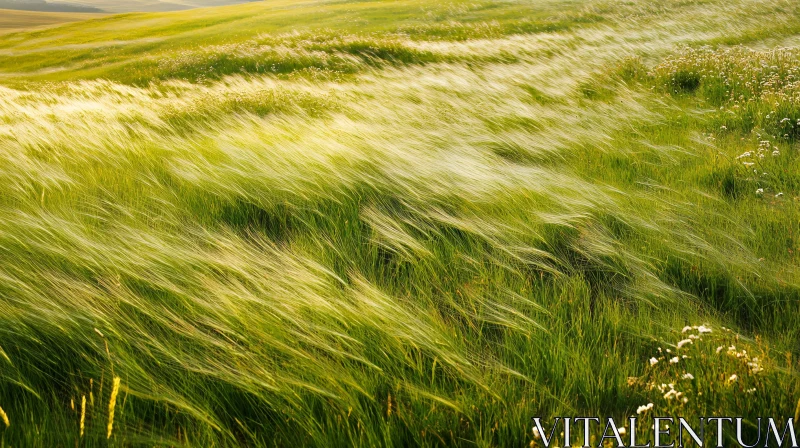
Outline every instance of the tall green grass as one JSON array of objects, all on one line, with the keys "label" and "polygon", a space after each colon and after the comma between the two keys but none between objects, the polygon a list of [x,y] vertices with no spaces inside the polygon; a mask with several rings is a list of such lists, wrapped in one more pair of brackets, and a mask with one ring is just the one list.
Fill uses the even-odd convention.
[{"label": "tall green grass", "polygon": [[531,416],[600,415],[622,420],[652,403],[640,416],[676,413],[690,419],[713,415],[792,417],[797,407],[800,298],[797,133],[782,118],[797,118],[797,51],[700,46],[756,33],[791,42],[798,9],[785,1],[715,1],[437,4],[427,9],[413,2],[259,4],[163,15],[125,15],[0,39],[0,148],[0,418],[0,446],[536,446]]}]

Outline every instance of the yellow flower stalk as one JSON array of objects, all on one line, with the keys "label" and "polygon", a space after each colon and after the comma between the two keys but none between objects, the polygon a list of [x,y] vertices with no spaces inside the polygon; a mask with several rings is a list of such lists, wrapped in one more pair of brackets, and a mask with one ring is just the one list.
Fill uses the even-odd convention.
[{"label": "yellow flower stalk", "polygon": [[107,438],[110,438],[112,433],[115,408],[117,395],[118,395],[120,383],[120,377],[115,377],[113,381],[113,385],[109,405],[109,416],[107,432]]},{"label": "yellow flower stalk", "polygon": [[799,419],[800,421],[800,399],[799,399],[797,404],[794,416],[794,420],[795,424]]},{"label": "yellow flower stalk", "polygon": [[80,429],[80,437],[83,437],[84,433],[85,414],[86,406],[86,396],[84,395],[82,397],[81,404],[81,408]]}]

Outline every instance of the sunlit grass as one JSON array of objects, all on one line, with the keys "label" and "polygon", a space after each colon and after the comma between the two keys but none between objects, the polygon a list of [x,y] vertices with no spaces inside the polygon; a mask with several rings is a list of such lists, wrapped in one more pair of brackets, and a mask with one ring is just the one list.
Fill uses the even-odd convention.
[{"label": "sunlit grass", "polygon": [[159,15],[128,15],[0,38],[0,226],[0,443],[12,446],[130,445],[233,446],[524,446],[532,443],[531,416],[626,416],[678,413],[690,419],[712,415],[791,417],[796,411],[800,300],[796,51],[701,46],[766,30],[765,38],[791,38],[799,10],[784,1],[735,1],[480,3],[269,3]]}]

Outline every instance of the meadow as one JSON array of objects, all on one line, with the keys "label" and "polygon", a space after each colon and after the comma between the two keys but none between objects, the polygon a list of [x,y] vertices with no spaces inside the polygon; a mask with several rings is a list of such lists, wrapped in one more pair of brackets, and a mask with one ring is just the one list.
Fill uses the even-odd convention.
[{"label": "meadow", "polygon": [[177,12],[115,15],[48,28],[0,35],[0,447],[108,446],[482,446],[543,446],[532,430],[531,417],[584,416],[641,417],[640,432],[657,416],[744,416],[748,440],[756,440],[758,417],[799,418],[800,400],[800,4],[787,0],[711,0],[375,1],[279,0]]},{"label": "meadow", "polygon": [[100,14],[78,13],[46,12],[22,11],[0,9],[0,34],[15,32],[28,31],[32,29],[62,24],[70,22],[79,21],[100,17]]},{"label": "meadow", "polygon": [[248,0],[142,0],[72,0],[68,3],[76,4],[87,7],[97,8],[108,13],[154,12],[165,12],[185,10],[195,8],[219,6],[246,3]]}]

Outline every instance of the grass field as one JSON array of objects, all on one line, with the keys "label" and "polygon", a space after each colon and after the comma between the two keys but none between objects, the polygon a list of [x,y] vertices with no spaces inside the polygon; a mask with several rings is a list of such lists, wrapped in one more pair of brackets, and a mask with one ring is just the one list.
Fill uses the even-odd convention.
[{"label": "grass field", "polygon": [[[220,6],[246,3],[247,0],[98,0],[72,0],[68,2],[50,1],[49,3],[29,4],[22,2],[15,4],[15,0],[4,3],[0,0],[0,23],[7,23],[16,25],[13,29],[20,30],[27,29],[26,25],[32,21],[36,24],[42,22],[47,24],[60,23],[84,19],[92,16],[83,16],[87,13],[93,13],[94,17],[98,17],[102,14],[112,14],[138,12],[168,12],[207,7]],[[82,12],[54,12],[52,11],[77,11]],[[21,16],[16,15],[20,13],[28,13]],[[36,15],[36,11],[45,13]],[[27,11],[18,11],[21,9],[27,9]]]},{"label": "grass field", "polygon": [[24,11],[8,10],[0,9],[0,34],[23,31],[66,23],[80,21],[100,17],[100,14],[80,13],[42,12]]},{"label": "grass field", "polygon": [[234,4],[245,3],[245,0],[166,0],[73,0],[71,3],[98,8],[111,13],[146,12],[157,12],[172,11],[195,8],[229,5]]},{"label": "grass field", "polygon": [[653,416],[743,416],[748,440],[755,439],[757,417],[798,418],[800,394],[800,4],[786,0],[717,0],[373,1],[280,0],[172,13],[124,14],[0,37],[0,447],[105,446],[542,446],[532,431],[530,417],[581,416],[642,417],[649,426]]}]

